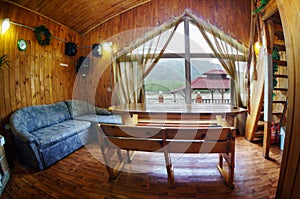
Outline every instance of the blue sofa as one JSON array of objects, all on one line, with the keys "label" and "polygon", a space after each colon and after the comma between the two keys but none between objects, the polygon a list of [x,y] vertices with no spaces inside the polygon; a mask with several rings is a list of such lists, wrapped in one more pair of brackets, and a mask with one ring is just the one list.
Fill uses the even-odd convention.
[{"label": "blue sofa", "polygon": [[10,116],[10,124],[14,138],[17,152],[20,162],[39,170],[43,170],[86,144],[90,141],[95,138],[96,123],[105,123],[118,124],[122,123],[120,115],[112,115],[107,109],[96,107],[86,102],[78,100],[66,100],[66,101],[45,105],[29,106],[17,110]]}]

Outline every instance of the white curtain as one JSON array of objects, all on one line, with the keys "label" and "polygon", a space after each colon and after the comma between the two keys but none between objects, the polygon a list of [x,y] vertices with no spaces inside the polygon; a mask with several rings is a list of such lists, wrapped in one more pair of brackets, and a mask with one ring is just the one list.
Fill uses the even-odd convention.
[{"label": "white curtain", "polygon": [[152,31],[146,34],[141,38],[138,39],[134,44],[118,53],[114,56],[113,68],[114,76],[114,87],[113,91],[112,100],[114,105],[128,103],[142,103],[145,101],[144,78],[149,74],[163,54],[166,48],[174,34],[176,30],[177,26],[182,18],[179,17],[169,23],[166,23],[156,28]]},{"label": "white curtain", "polygon": [[241,70],[242,65],[239,60],[245,61],[247,60],[248,48],[238,42],[225,34],[220,30],[195,16],[189,12],[186,14],[191,18],[193,23],[197,26],[216,57],[217,57],[222,66],[229,76],[233,79],[234,83],[234,104],[238,106],[246,105],[246,98],[242,98],[242,93],[246,92],[246,81],[244,81],[245,77],[242,73],[243,70]]}]

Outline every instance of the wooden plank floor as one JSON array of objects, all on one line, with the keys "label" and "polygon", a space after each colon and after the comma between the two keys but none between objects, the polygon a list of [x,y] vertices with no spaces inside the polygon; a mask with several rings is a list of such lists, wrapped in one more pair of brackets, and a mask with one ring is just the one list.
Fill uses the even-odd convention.
[{"label": "wooden plank floor", "polygon": [[172,188],[168,187],[166,170],[164,166],[163,154],[136,153],[132,164],[126,166],[127,169],[146,168],[151,168],[151,172],[147,173],[142,173],[122,172],[116,181],[108,181],[108,176],[105,166],[97,159],[101,158],[100,149],[97,144],[91,144],[78,150],[49,168],[43,171],[37,171],[17,163],[11,171],[12,175],[3,193],[2,198],[101,198],[116,198],[120,199],[135,198],[148,199],[183,198],[257,198],[275,198],[277,184],[282,154],[278,146],[271,147],[270,157],[274,160],[267,160],[262,157],[262,148],[260,144],[254,144],[249,142],[242,137],[238,137],[236,143],[235,189],[233,190],[226,186],[216,167],[218,159],[218,155],[212,154],[199,156],[195,155],[173,156],[176,187]]}]

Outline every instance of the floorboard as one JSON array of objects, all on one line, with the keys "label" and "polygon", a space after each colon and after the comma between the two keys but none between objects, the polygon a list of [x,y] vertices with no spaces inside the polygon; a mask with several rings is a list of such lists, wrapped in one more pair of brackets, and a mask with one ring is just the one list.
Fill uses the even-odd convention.
[{"label": "floorboard", "polygon": [[43,171],[37,171],[26,166],[15,163],[15,167],[11,169],[11,177],[2,195],[2,199],[19,198],[77,198],[130,199],[136,198],[140,199],[193,198],[247,198],[251,199],[268,198],[275,198],[276,189],[278,180],[282,154],[278,146],[272,146],[270,153],[271,160],[264,159],[262,156],[262,146],[258,143],[254,144],[249,142],[242,137],[236,139],[236,163],[234,180],[235,186],[233,190],[227,187],[224,182],[216,167],[218,160],[218,155],[213,154],[205,155],[172,155],[175,175],[175,189],[168,186],[167,175],[164,163],[163,153],[144,153],[138,152],[134,157],[132,164],[124,166],[128,172],[122,172],[115,181],[109,181],[105,166],[103,165],[99,145],[92,143],[80,149]]}]

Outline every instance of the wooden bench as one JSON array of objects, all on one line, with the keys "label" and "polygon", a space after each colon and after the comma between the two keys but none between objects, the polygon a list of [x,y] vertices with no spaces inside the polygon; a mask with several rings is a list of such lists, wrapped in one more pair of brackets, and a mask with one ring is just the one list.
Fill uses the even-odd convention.
[{"label": "wooden bench", "polygon": [[[130,162],[131,158],[129,154],[130,151],[160,152],[164,152],[165,161],[168,177],[168,181],[171,186],[175,186],[174,173],[170,153],[219,153],[219,162],[217,167],[228,186],[233,188],[233,187],[235,152],[235,129],[231,127],[178,127],[138,126],[115,125],[103,124],[98,124],[98,135],[100,142],[100,146],[105,164],[110,177],[110,179],[115,179],[125,164]],[[111,159],[116,152],[118,156],[118,162],[113,165]],[[127,158],[122,158],[121,149],[127,151]],[[223,160],[225,160],[228,168],[228,172],[223,167]]]}]

